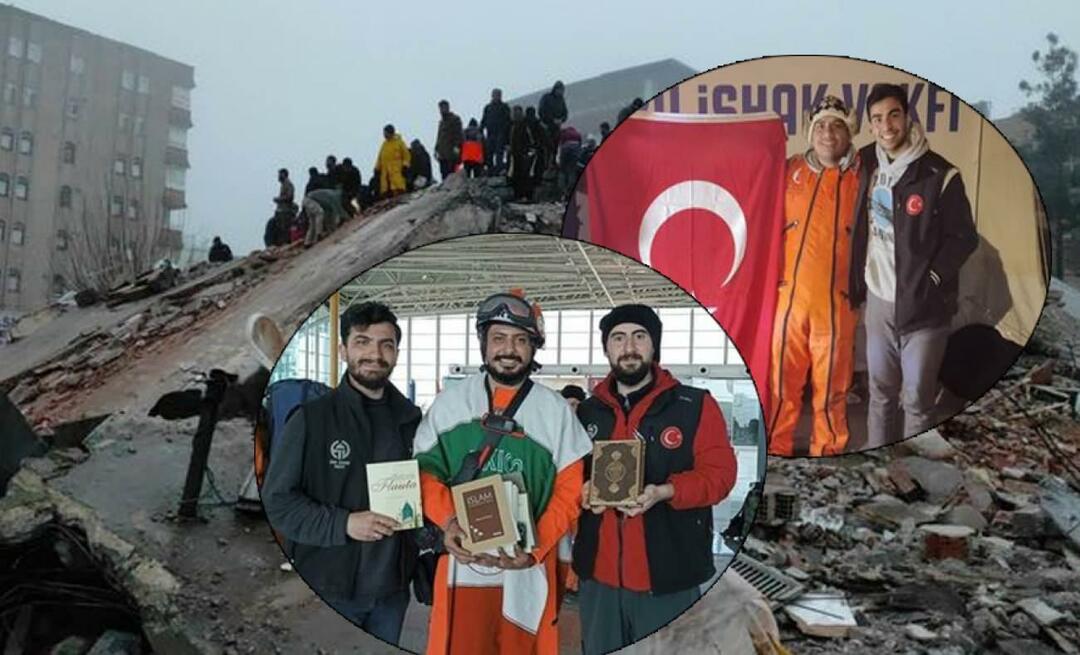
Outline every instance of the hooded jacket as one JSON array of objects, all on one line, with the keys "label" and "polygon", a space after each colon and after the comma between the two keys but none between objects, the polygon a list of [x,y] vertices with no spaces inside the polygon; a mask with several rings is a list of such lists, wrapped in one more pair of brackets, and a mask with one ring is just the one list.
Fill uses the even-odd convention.
[{"label": "hooded jacket", "polygon": [[[895,318],[896,330],[902,334],[947,322],[957,311],[959,273],[962,266],[978,245],[979,239],[975,227],[970,206],[959,171],[948,161],[931,150],[909,165],[892,189],[896,279]],[[865,301],[867,292],[865,273],[869,235],[869,205],[873,175],[878,165],[875,143],[871,143],[858,151],[861,159],[860,180],[852,245],[849,284],[851,306],[856,309]]]},{"label": "hooded jacket", "polygon": [[380,149],[375,168],[379,175],[379,187],[381,193],[406,190],[404,170],[409,167],[411,160],[411,154],[400,135],[396,133],[389,139],[385,139]]}]

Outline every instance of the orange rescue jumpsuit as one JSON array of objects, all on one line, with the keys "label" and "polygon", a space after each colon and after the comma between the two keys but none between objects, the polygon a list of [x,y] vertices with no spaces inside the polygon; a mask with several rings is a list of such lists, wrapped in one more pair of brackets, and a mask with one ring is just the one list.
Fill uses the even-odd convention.
[{"label": "orange rescue jumpsuit", "polygon": [[773,333],[771,368],[772,415],[769,453],[793,456],[795,431],[803,405],[803,394],[809,375],[812,388],[813,423],[810,450],[811,457],[841,453],[849,438],[846,411],[847,395],[851,385],[854,363],[854,340],[857,317],[848,300],[848,280],[854,208],[858,191],[857,156],[846,168],[818,168],[799,155],[788,160],[785,206],[784,260]]}]

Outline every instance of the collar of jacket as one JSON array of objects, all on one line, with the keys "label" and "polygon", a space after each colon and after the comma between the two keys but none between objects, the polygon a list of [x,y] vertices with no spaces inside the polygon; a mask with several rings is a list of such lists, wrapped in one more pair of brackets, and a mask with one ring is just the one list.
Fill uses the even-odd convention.
[{"label": "collar of jacket", "polygon": [[[665,392],[679,385],[678,380],[665,369],[653,364],[652,368],[655,384],[651,392],[639,401],[638,405],[643,405],[647,407],[645,414],[651,414],[660,410],[660,405],[655,403],[656,399]],[[594,389],[594,396],[605,405],[621,413],[625,413],[619,400],[611,390],[614,382],[614,373],[609,373]]]},{"label": "collar of jacket", "polygon": [[[384,395],[391,410],[392,415],[398,424],[405,424],[420,419],[421,411],[399,391],[389,380],[384,388]],[[364,411],[363,399],[360,392],[353,387],[348,378],[347,371],[342,377],[335,391],[343,401],[360,411]]]}]

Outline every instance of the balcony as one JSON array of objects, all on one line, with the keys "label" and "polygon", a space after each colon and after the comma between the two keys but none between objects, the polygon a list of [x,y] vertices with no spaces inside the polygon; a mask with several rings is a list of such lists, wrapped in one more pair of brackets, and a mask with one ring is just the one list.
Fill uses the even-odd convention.
[{"label": "balcony", "polygon": [[186,208],[185,192],[182,190],[170,188],[166,188],[163,197],[163,204],[166,210],[182,209]]},{"label": "balcony", "polygon": [[165,156],[165,161],[166,165],[185,169],[190,168],[187,150],[176,146],[170,145],[166,147]]},{"label": "balcony", "polygon": [[177,107],[170,107],[169,114],[169,125],[186,129],[192,128],[193,124],[191,118],[191,114],[190,110]]}]

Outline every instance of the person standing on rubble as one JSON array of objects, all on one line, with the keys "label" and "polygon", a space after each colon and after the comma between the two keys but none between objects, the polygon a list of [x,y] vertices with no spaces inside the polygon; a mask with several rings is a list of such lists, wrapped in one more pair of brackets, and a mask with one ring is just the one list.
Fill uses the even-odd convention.
[{"label": "person standing on rubble", "polygon": [[485,155],[481,131],[476,118],[471,118],[464,132],[464,140],[462,146],[462,161],[468,178],[476,178],[482,175]]},{"label": "person standing on rubble", "polygon": [[[549,654],[558,653],[556,568],[558,543],[580,513],[577,499],[582,479],[582,458],[590,449],[589,439],[567,404],[555,391],[531,381],[530,375],[540,368],[534,357],[545,341],[540,307],[516,293],[499,293],[482,300],[476,311],[476,331],[484,364],[483,372],[449,386],[437,395],[416,433],[415,448],[421,473],[422,507],[427,518],[445,531],[443,542],[449,555],[438,558],[427,652],[469,655],[504,654]],[[464,481],[514,472],[521,475],[536,528],[535,547],[527,550],[516,544],[496,554],[471,554],[461,543],[466,535],[456,516],[450,488]]]},{"label": "person standing on rubble", "polygon": [[339,354],[348,366],[337,387],[327,394],[305,404],[290,417],[271,460],[262,489],[262,499],[272,527],[286,537],[285,551],[299,574],[333,608],[370,634],[391,644],[398,644],[409,599],[409,586],[417,555],[413,533],[395,530],[395,519],[369,510],[366,463],[411,459],[414,435],[421,418],[420,410],[389,381],[397,360],[401,334],[395,315],[386,305],[372,301],[349,307],[341,316]]},{"label": "person standing on rubble", "polygon": [[509,105],[502,101],[502,89],[496,88],[491,90],[491,101],[484,107],[480,124],[485,136],[484,141],[485,161],[489,176],[500,174],[506,169],[505,152],[507,147],[511,122],[511,109]]},{"label": "person standing on rubble", "polygon": [[[634,505],[615,508],[591,507],[587,479],[579,496],[583,507],[573,548],[573,569],[579,578],[579,600],[584,654],[591,655],[615,651],[651,633],[673,620],[700,597],[700,586],[715,574],[712,546],[712,506],[727,497],[735,484],[737,465],[720,408],[707,391],[680,384],[672,374],[659,366],[662,324],[655,311],[642,304],[617,305],[600,320],[601,340],[612,371],[595,387],[593,395],[578,406],[577,415],[593,441],[636,439],[643,441],[644,487]],[[590,455],[586,460],[586,478],[594,474]]]},{"label": "person standing on rubble", "polygon": [[228,245],[223,242],[219,236],[214,236],[208,254],[208,261],[211,263],[223,263],[231,261],[233,257],[231,250]]},{"label": "person standing on rubble", "polygon": [[512,114],[512,123],[509,146],[510,152],[510,163],[508,171],[508,177],[514,192],[515,200],[526,202],[532,201],[538,173],[542,172],[541,154],[543,137],[536,123],[527,121],[522,106],[514,106]]},{"label": "person standing on rubble", "polygon": [[562,81],[556,81],[550,91],[542,95],[538,105],[539,119],[543,126],[545,137],[545,167],[550,169],[555,167],[555,155],[557,151],[560,131],[568,116],[568,111],[565,99],[565,89]]},{"label": "person standing on rubble", "polygon": [[857,132],[856,117],[838,97],[827,96],[810,110],[806,123],[811,149],[788,160],[786,185],[783,272],[773,330],[771,385],[773,414],[770,432],[770,454],[795,456],[795,432],[803,406],[804,391],[808,378],[812,391],[813,420],[809,452],[810,457],[841,455],[850,437],[846,408],[854,367],[857,314],[847,302],[850,261],[850,236],[858,189],[858,165],[852,138]]},{"label": "person standing on rubble", "polygon": [[375,167],[379,180],[379,193],[382,198],[394,196],[406,192],[406,173],[410,165],[411,157],[410,152],[400,135],[396,133],[393,125],[389,124],[384,127],[384,141],[379,152]]},{"label": "person standing on rubble", "polygon": [[874,84],[866,101],[867,115],[876,141],[860,149],[861,169],[850,270],[851,306],[857,308],[865,302],[869,388],[868,447],[882,446],[929,429],[940,420],[934,410],[939,385],[938,378],[950,330],[950,322],[958,307],[958,282],[961,267],[979,244],[971,209],[958,168],[930,149],[922,128],[909,114],[906,89],[896,84]]},{"label": "person standing on rubble", "polygon": [[410,144],[410,163],[407,182],[409,190],[423,189],[433,182],[431,159],[429,153],[423,145],[418,139],[414,139]]},{"label": "person standing on rubble", "polygon": [[441,179],[443,182],[454,172],[461,160],[461,147],[464,139],[462,121],[458,115],[450,111],[450,103],[445,99],[439,101],[438,106],[440,114],[435,149],[435,156],[439,163]]},{"label": "person standing on rubble", "polygon": [[342,199],[343,206],[348,214],[352,215],[358,211],[359,200],[362,183],[362,176],[360,171],[353,163],[350,157],[345,157],[337,168],[337,175],[341,183]]}]

